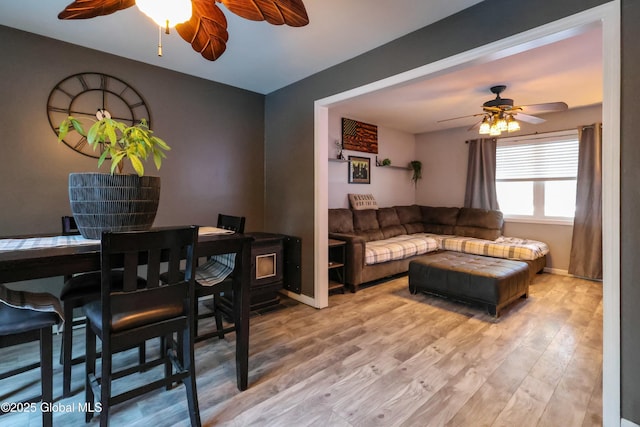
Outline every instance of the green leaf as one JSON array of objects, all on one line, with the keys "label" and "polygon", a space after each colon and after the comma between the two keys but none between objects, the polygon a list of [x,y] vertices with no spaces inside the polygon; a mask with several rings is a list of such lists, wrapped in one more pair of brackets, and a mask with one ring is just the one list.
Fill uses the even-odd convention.
[{"label": "green leaf", "polygon": [[59,127],[58,136],[58,141],[62,141],[67,134],[68,133],[69,125],[70,124],[68,119],[64,119],[61,123]]},{"label": "green leaf", "polygon": [[129,157],[129,159],[134,169],[140,177],[144,175],[144,167],[140,159],[134,156],[135,157]]},{"label": "green leaf", "polygon": [[121,161],[122,161],[126,154],[125,152],[116,152],[112,151],[111,154],[112,159],[111,168],[111,173],[113,174],[116,168]]},{"label": "green leaf", "polygon": [[109,155],[109,151],[107,150],[105,150],[101,155],[98,161],[98,168],[100,168],[106,159]]}]

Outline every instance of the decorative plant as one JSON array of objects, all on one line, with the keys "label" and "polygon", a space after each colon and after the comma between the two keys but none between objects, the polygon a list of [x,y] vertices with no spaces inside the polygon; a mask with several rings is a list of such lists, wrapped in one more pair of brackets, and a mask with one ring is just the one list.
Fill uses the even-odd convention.
[{"label": "decorative plant", "polygon": [[382,160],[382,166],[390,166],[391,164],[391,160],[388,158],[386,158]]},{"label": "decorative plant", "polygon": [[422,165],[421,161],[416,160],[409,162],[409,165],[413,172],[412,178],[411,178],[415,185],[417,186],[417,184],[418,180],[422,178]]},{"label": "decorative plant", "polygon": [[149,129],[146,119],[142,119],[139,123],[129,126],[128,124],[111,119],[108,115],[104,115],[96,122],[86,132],[79,121],[70,115],[60,124],[58,141],[62,141],[69,131],[74,130],[86,138],[88,144],[95,150],[102,144],[103,151],[98,161],[99,168],[109,156],[111,160],[110,171],[113,175],[117,167],[118,173],[122,173],[125,158],[129,160],[136,173],[140,176],[144,175],[143,160],[147,160],[149,156],[152,156],[157,169],[161,168],[162,159],[166,157],[164,151],[170,150],[169,146]]}]

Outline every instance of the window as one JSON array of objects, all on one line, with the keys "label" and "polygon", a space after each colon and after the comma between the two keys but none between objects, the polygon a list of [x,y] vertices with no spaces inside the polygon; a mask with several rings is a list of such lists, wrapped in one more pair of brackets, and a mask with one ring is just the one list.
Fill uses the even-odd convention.
[{"label": "window", "polygon": [[539,222],[572,222],[575,212],[577,167],[578,163],[578,132],[574,130],[519,137],[499,139],[497,144],[496,161],[496,187],[499,206],[507,219]]}]

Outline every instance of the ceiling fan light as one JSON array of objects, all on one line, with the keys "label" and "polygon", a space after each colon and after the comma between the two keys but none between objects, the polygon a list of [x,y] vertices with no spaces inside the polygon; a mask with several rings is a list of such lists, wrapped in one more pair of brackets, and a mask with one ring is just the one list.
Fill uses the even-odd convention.
[{"label": "ceiling fan light", "polygon": [[481,124],[479,128],[479,134],[484,134],[482,135],[489,134],[490,132],[490,130],[491,126],[488,121],[487,118],[488,117],[484,117]]},{"label": "ceiling fan light", "polygon": [[508,132],[513,132],[518,131],[520,130],[520,126],[518,122],[511,116],[510,115],[507,121],[508,126],[507,129]]},{"label": "ceiling fan light", "polygon": [[502,113],[500,113],[497,120],[496,125],[500,131],[507,131],[508,127],[507,121]]},{"label": "ceiling fan light", "polygon": [[489,135],[492,136],[499,136],[501,133],[501,131],[497,124],[493,124],[492,126],[491,124]]},{"label": "ceiling fan light", "polygon": [[171,27],[189,20],[192,15],[192,5],[191,0],[173,0],[169,1],[163,0],[136,0],[136,6],[146,15],[161,27]]}]

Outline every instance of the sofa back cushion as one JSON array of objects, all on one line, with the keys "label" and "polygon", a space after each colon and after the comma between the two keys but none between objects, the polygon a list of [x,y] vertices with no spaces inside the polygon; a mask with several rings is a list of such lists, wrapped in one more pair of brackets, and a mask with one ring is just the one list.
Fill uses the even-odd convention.
[{"label": "sofa back cushion", "polygon": [[340,208],[334,209],[328,209],[328,231],[331,233],[339,233],[354,234],[354,228],[352,211],[350,209]]},{"label": "sofa back cushion", "polygon": [[412,205],[410,206],[396,206],[395,209],[401,225],[403,225],[405,229],[407,234],[420,233],[425,231],[423,222],[422,221],[422,215],[419,205]]},{"label": "sofa back cushion", "polygon": [[429,233],[450,235],[455,234],[455,228],[457,221],[460,208],[454,207],[441,207],[421,206],[422,220],[424,224],[424,231]]},{"label": "sofa back cushion", "polygon": [[365,241],[380,240],[384,238],[379,226],[375,209],[369,209],[367,210],[356,210],[352,211],[354,228],[355,234],[363,237]]},{"label": "sofa back cushion", "polygon": [[396,236],[406,234],[406,230],[401,224],[398,216],[394,207],[389,207],[387,208],[381,208],[377,210],[377,218],[381,232],[385,238],[395,237]]},{"label": "sofa back cushion", "polygon": [[502,212],[495,210],[488,210],[472,208],[461,208],[458,217],[457,224],[454,231],[456,235],[490,240],[494,240],[501,236],[504,222]]}]

